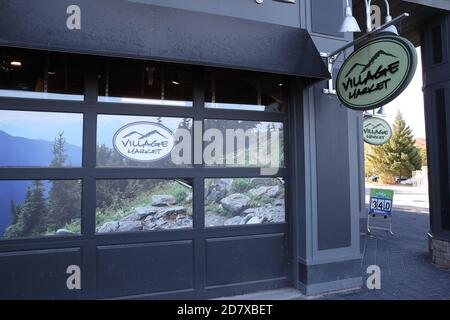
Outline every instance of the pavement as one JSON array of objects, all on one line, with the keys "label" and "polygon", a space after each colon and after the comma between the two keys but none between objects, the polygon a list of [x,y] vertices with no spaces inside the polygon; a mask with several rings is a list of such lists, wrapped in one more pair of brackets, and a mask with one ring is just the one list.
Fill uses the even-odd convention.
[{"label": "pavement", "polygon": [[[393,236],[384,231],[372,230],[371,235],[362,235],[361,240],[361,249],[363,256],[361,267],[361,273],[363,280],[363,287],[358,289],[344,291],[309,297],[304,296],[298,291],[292,288],[287,288],[258,292],[250,294],[226,298],[234,300],[450,300],[450,271],[439,268],[431,263],[428,253],[428,242],[427,233],[429,229],[429,218],[428,213],[421,213],[421,208],[416,208],[413,212],[393,211]],[[380,267],[381,273],[381,288],[369,290],[366,285],[368,276],[367,267],[371,265],[376,265]],[[380,225],[387,222],[382,218],[375,222]]]},{"label": "pavement", "polygon": [[[405,212],[393,212],[393,237],[384,231],[372,230],[371,235],[362,235],[361,242],[363,257],[361,271],[363,279],[363,285],[361,289],[325,295],[316,298],[318,299],[333,300],[450,300],[450,271],[439,268],[432,264],[428,255],[428,243],[427,234],[429,227],[429,214]],[[368,277],[366,270],[369,265],[378,265],[381,270],[381,289],[369,290],[365,284]]]},{"label": "pavement", "polygon": [[[450,270],[441,269],[431,263],[428,253],[429,207],[428,192],[426,188],[403,185],[394,185],[366,184],[366,204],[369,200],[370,187],[390,189],[394,191],[392,228],[394,236],[385,231],[372,229],[371,235],[361,235],[361,251],[363,255],[361,266],[361,273],[363,281],[362,288],[314,296],[304,296],[298,290],[291,288],[264,291],[226,298],[236,300],[450,300]],[[369,290],[366,285],[368,277],[367,268],[372,265],[380,266],[381,275],[381,288]],[[376,218],[371,223],[380,226],[386,226],[387,220]]]},{"label": "pavement", "polygon": [[[298,290],[291,288],[286,288],[265,291],[225,298],[231,300],[450,300],[450,271],[439,268],[432,264],[428,255],[428,244],[427,235],[429,222],[427,214],[395,211],[393,215],[393,236],[384,231],[373,230],[371,234],[362,236],[361,241],[361,249],[363,253],[363,258],[361,266],[361,271],[364,287],[357,289],[325,294],[317,296],[304,296]],[[369,290],[365,284],[369,275],[366,272],[369,265],[376,265],[380,267],[381,273],[381,288]],[[379,223],[385,223],[381,219]]]}]

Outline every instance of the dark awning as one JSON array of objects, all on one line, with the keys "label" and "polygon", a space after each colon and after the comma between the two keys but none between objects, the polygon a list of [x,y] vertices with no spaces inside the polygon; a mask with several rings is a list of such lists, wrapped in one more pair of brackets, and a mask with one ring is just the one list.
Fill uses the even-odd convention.
[{"label": "dark awning", "polygon": [[[307,31],[302,29],[236,18],[119,0],[41,0],[37,1],[21,0],[1,0],[0,21],[0,46],[22,47],[101,55],[175,62],[286,74],[311,78],[319,80],[329,78],[327,69]],[[67,7],[72,4],[77,4],[81,10],[81,30],[69,30],[66,25]]]}]

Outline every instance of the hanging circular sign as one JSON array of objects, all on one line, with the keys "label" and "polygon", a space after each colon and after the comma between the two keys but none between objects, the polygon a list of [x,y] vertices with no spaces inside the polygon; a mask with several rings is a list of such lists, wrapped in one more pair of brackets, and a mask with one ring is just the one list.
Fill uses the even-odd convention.
[{"label": "hanging circular sign", "polygon": [[415,48],[407,39],[393,35],[383,35],[372,40],[353,52],[344,62],[337,75],[336,84],[337,95],[342,103],[349,108],[359,110],[366,110],[378,108],[388,103],[397,97],[408,85],[412,79],[416,69],[417,63],[417,54]]},{"label": "hanging circular sign", "polygon": [[389,141],[392,135],[392,130],[389,124],[384,120],[380,118],[376,117],[366,117],[363,122],[363,137],[365,142],[372,145],[380,145],[384,144]]},{"label": "hanging circular sign", "polygon": [[134,161],[149,162],[159,160],[169,155],[174,146],[174,141],[171,130],[157,123],[142,121],[140,122],[134,122],[121,127],[115,134],[113,138],[113,144],[116,151],[124,157]]}]

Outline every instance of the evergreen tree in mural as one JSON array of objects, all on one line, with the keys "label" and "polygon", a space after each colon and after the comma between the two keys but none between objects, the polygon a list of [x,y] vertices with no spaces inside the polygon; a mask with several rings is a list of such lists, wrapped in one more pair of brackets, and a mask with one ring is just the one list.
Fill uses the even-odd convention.
[{"label": "evergreen tree in mural", "polygon": [[36,180],[28,187],[26,196],[23,204],[20,209],[20,212],[17,218],[17,222],[11,226],[6,230],[5,235],[9,237],[21,237],[45,234],[46,229],[45,226],[45,219],[47,215],[47,207],[44,193],[45,189],[42,182],[38,180]]},{"label": "evergreen tree in mural", "polygon": [[10,225],[16,224],[18,220],[20,213],[20,205],[17,205],[12,198],[10,202],[10,206],[11,220]]},{"label": "evergreen tree in mural", "polygon": [[[51,182],[52,186],[49,193],[48,202],[48,213],[46,226],[47,226],[49,232],[53,232],[71,222],[73,219],[80,218],[80,206],[81,202],[80,193],[81,184],[76,180],[52,180]],[[50,165],[52,167],[63,167],[68,157],[65,148],[65,140],[62,133],[59,133],[58,137],[55,138],[53,149],[53,159]]]},{"label": "evergreen tree in mural", "polygon": [[393,177],[397,176],[402,177],[411,177],[412,171],[421,169],[422,161],[419,149],[415,145],[415,140],[412,131],[403,118],[402,114],[398,111],[393,127],[393,133],[391,139],[385,144],[381,146],[377,146],[373,148],[373,153],[367,157],[376,171],[385,176]]},{"label": "evergreen tree in mural", "polygon": [[53,147],[53,159],[50,164],[51,167],[62,167],[66,161],[68,157],[66,153],[65,146],[65,138],[63,137],[64,133],[62,132],[61,131],[55,139]]}]

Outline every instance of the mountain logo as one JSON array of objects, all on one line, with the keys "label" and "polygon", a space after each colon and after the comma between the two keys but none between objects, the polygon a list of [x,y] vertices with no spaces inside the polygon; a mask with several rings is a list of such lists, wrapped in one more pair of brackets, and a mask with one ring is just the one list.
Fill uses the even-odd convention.
[{"label": "mountain logo", "polygon": [[396,58],[397,58],[395,55],[388,53],[383,50],[379,49],[381,50],[377,51],[369,61],[367,64],[355,63],[350,69],[345,76],[346,77],[347,77],[358,67],[362,67],[362,70],[360,71],[360,75],[361,74],[370,69],[370,68],[380,57],[385,56]]},{"label": "mountain logo", "polygon": [[386,130],[388,127],[383,123],[379,123],[375,125],[371,122],[367,122],[364,126],[364,128],[368,129],[375,130],[378,128],[381,128]]},{"label": "mountain logo", "polygon": [[392,130],[389,124],[383,119],[376,117],[365,117],[363,124],[363,137],[365,142],[369,144],[376,145],[380,145],[384,144],[388,142],[392,135]]},{"label": "mountain logo", "polygon": [[118,153],[129,160],[141,162],[150,162],[159,160],[169,155],[174,146],[174,141],[172,133],[168,128],[158,123],[144,121],[130,123],[118,129],[113,138],[113,146]]},{"label": "mountain logo", "polygon": [[359,110],[368,110],[381,107],[394,99],[407,87],[415,73],[417,62],[417,54],[415,48],[408,40],[398,36],[390,35],[384,35],[375,38],[354,51],[343,63],[336,78],[336,92],[338,97],[342,104],[352,109]]}]

